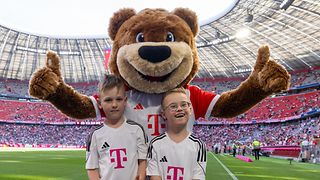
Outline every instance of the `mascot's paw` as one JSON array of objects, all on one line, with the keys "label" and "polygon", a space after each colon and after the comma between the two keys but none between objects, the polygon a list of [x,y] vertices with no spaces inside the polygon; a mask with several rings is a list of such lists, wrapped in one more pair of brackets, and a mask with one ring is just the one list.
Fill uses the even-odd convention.
[{"label": "mascot's paw", "polygon": [[29,84],[29,94],[34,97],[45,100],[49,95],[55,93],[57,88],[58,88],[62,81],[60,70],[60,64],[58,55],[51,51],[47,53],[47,58],[46,67],[44,67],[35,72],[32,77]]},{"label": "mascot's paw", "polygon": [[254,70],[254,74],[256,74],[259,82],[259,84],[264,91],[270,93],[274,93],[282,91],[288,89],[290,84],[290,76],[288,72],[286,71],[284,67],[273,60],[270,60],[270,54],[269,47],[267,46],[263,46],[259,48],[257,61],[256,62]]}]

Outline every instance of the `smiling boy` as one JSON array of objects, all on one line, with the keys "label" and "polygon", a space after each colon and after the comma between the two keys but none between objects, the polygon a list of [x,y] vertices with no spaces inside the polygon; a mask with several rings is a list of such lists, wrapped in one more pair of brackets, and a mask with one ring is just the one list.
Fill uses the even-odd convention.
[{"label": "smiling boy", "polygon": [[201,140],[194,136],[187,130],[187,126],[191,113],[192,107],[189,99],[184,89],[182,88],[177,88],[165,93],[161,103],[162,109],[162,115],[166,122],[167,126],[167,131],[163,134],[155,138],[150,142],[147,159],[148,163],[147,170],[147,174],[151,180],[172,179],[187,180],[194,179],[198,179],[200,180],[205,179],[206,163],[206,146]]}]

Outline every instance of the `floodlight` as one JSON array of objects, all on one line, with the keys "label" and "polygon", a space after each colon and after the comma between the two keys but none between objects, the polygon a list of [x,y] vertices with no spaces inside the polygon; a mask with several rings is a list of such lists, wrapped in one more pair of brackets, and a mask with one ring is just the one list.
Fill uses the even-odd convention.
[{"label": "floodlight", "polygon": [[247,15],[245,17],[245,21],[244,19],[245,23],[249,23],[253,21],[253,12],[252,14],[253,10],[254,9],[247,9]]},{"label": "floodlight", "polygon": [[287,10],[287,8],[295,1],[293,0],[284,0],[280,5],[280,9]]},{"label": "floodlight", "polygon": [[239,30],[238,30],[235,36],[237,37],[235,38],[242,39],[243,39],[249,36],[250,34],[250,30],[246,28],[244,28]]},{"label": "floodlight", "polygon": [[245,22],[248,23],[252,22],[253,20],[253,15],[251,14],[247,14],[247,16],[245,18]]},{"label": "floodlight", "polygon": [[214,35],[216,39],[217,38],[220,38],[221,35],[219,31],[217,29]]}]

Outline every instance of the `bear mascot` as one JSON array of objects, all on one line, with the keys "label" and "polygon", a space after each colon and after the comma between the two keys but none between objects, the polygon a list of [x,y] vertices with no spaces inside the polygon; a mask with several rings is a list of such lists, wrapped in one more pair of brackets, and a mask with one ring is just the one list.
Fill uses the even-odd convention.
[{"label": "bear mascot", "polygon": [[[112,73],[121,77],[126,82],[128,100],[125,112],[126,117],[137,122],[143,126],[149,138],[160,135],[165,129],[165,123],[160,114],[162,97],[164,92],[177,87],[185,87],[191,101],[193,112],[192,117],[189,121],[188,128],[191,132],[195,120],[201,117],[205,118],[214,117],[234,117],[246,111],[265,98],[273,93],[285,90],[289,87],[290,76],[284,68],[269,58],[270,54],[268,46],[263,46],[259,48],[256,62],[251,74],[235,89],[225,92],[220,95],[205,91],[196,86],[188,85],[199,70],[199,60],[195,40],[199,28],[196,14],[191,10],[184,8],[177,8],[171,12],[163,9],[145,9],[137,13],[133,9],[125,8],[118,11],[111,18],[108,31],[113,43],[109,68]],[[65,83],[60,72],[60,58],[55,52],[48,52],[46,66],[36,71],[30,80],[29,91],[30,95],[50,102],[63,113],[70,117],[79,119],[104,117],[104,113],[97,104],[98,96],[88,96],[81,94]]]}]

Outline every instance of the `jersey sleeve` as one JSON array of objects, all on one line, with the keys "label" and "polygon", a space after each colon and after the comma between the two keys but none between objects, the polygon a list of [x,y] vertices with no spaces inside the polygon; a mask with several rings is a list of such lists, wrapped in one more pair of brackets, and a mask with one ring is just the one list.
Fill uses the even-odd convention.
[{"label": "jersey sleeve", "polygon": [[147,160],[147,176],[161,176],[160,174],[158,160],[157,155],[152,143],[151,142],[148,149]]},{"label": "jersey sleeve", "polygon": [[103,109],[99,108],[98,104],[98,100],[99,96],[97,94],[89,97],[94,106],[96,114],[96,118],[99,119],[102,117],[106,117],[104,112]]},{"label": "jersey sleeve", "polygon": [[144,161],[147,157],[147,152],[148,148],[147,143],[148,142],[146,134],[145,135],[143,128],[142,130],[142,125],[141,128],[139,127],[137,132],[138,138],[137,143],[138,155],[138,159],[144,159]]},{"label": "jersey sleeve", "polygon": [[195,119],[201,118],[200,117],[208,119],[211,115],[211,112],[214,106],[218,99],[219,99],[220,95],[218,95],[213,92],[208,92],[203,90],[196,86],[187,86],[186,88],[189,90],[190,94],[190,99],[192,103],[193,111],[194,109]]},{"label": "jersey sleeve", "polygon": [[93,133],[89,135],[87,141],[86,158],[86,169],[97,169],[99,168],[99,164],[98,153],[96,141],[95,134]]},{"label": "jersey sleeve", "polygon": [[207,159],[207,152],[205,142],[204,144],[201,140],[200,143],[198,145],[197,160],[194,165],[195,168],[193,170],[193,179],[205,180],[206,171]]}]

